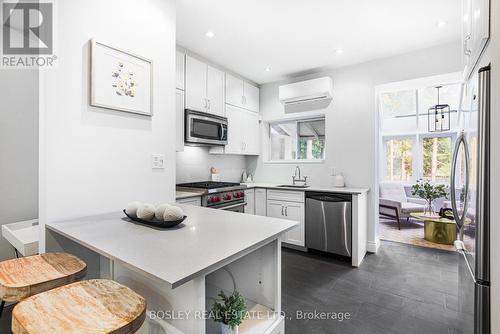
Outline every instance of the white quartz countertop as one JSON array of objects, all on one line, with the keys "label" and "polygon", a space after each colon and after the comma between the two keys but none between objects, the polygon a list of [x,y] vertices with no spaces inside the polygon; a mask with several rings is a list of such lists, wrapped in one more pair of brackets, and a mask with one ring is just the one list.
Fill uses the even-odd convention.
[{"label": "white quartz countertop", "polygon": [[202,196],[202,191],[198,192],[192,191],[176,191],[176,199],[182,199],[189,198],[198,197]]},{"label": "white quartz countertop", "polygon": [[279,189],[283,190],[306,191],[312,191],[325,192],[338,193],[361,194],[367,193],[371,189],[367,188],[343,187],[333,187],[317,186],[311,185],[306,188],[284,187],[278,187],[279,185],[283,185],[287,183],[244,183],[249,188],[247,189],[256,188]]},{"label": "white quartz countertop", "polygon": [[248,252],[263,246],[297,225],[294,221],[265,217],[179,204],[188,217],[181,225],[171,229],[156,229],[132,222],[120,212],[45,224],[46,228],[56,232],[110,259],[122,262],[142,273],[159,279],[168,283],[174,288],[233,261]]}]

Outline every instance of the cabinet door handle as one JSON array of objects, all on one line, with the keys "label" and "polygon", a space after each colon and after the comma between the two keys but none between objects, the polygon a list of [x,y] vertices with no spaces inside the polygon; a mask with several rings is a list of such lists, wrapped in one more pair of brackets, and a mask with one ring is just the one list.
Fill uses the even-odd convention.
[{"label": "cabinet door handle", "polygon": [[282,206],[282,216],[284,216],[284,206]]},{"label": "cabinet door handle", "polygon": [[471,38],[471,35],[468,35],[464,38],[463,45],[465,55],[470,56],[472,52],[468,48],[468,42]]},{"label": "cabinet door handle", "polygon": [[204,103],[204,107],[206,110],[207,106],[207,99],[205,98],[203,98]]},{"label": "cabinet door handle", "polygon": [[211,107],[211,102],[209,98],[208,100],[208,108],[210,111]]},{"label": "cabinet door handle", "polygon": [[288,216],[287,210],[288,208],[286,205],[285,210],[285,216]]}]

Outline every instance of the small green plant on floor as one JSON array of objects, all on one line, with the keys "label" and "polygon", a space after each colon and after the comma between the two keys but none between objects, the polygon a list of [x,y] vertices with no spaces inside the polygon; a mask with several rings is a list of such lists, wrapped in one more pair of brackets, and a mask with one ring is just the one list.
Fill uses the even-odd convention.
[{"label": "small green plant on floor", "polygon": [[244,298],[237,292],[235,291],[232,295],[228,296],[222,291],[219,294],[220,302],[216,301],[212,307],[212,316],[214,321],[222,323],[234,329],[242,323],[245,318],[246,314],[246,306]]}]

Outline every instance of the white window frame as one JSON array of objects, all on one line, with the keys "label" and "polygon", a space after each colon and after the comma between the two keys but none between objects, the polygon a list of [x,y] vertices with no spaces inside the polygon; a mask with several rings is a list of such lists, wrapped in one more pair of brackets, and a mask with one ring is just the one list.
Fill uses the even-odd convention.
[{"label": "white window frame", "polygon": [[[318,115],[306,117],[275,120],[266,122],[267,127],[266,132],[267,148],[267,152],[264,152],[265,158],[264,163],[275,164],[297,164],[302,163],[311,164],[324,163],[326,159],[327,155],[327,120],[326,115],[322,114]],[[325,154],[323,159],[299,159],[277,160],[271,160],[272,153],[271,134],[271,124],[293,122],[297,123],[307,121],[312,121],[315,120],[325,120],[325,133],[324,150]]]},{"label": "white window frame", "polygon": [[[452,152],[453,152],[457,136],[462,126],[460,114],[458,118],[459,122],[457,127],[445,132],[431,132],[419,130],[420,124],[420,118],[425,111],[421,109],[419,97],[423,89],[439,84],[442,85],[450,85],[462,82],[462,75],[460,71],[452,73],[392,83],[377,86],[375,89],[376,99],[376,105],[379,122],[378,126],[379,136],[379,152],[378,156],[379,164],[379,182],[385,182],[387,174],[387,153],[386,142],[392,139],[412,138],[413,142],[413,159],[412,163],[413,173],[412,177],[410,181],[392,181],[395,182],[401,182],[405,184],[413,183],[417,180],[423,177],[423,149],[422,151],[423,138],[438,137],[452,137]],[[384,119],[380,105],[380,94],[405,90],[415,90],[417,95],[416,108],[416,125],[415,130],[398,133],[385,132],[381,131],[381,125]]]}]

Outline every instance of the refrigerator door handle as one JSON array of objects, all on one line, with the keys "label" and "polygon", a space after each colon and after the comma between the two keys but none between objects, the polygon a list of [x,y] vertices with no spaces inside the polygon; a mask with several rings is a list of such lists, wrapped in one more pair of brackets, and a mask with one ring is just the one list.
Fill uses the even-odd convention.
[{"label": "refrigerator door handle", "polygon": [[[465,222],[466,217],[468,208],[469,186],[470,178],[469,172],[470,170],[470,158],[468,146],[464,133],[462,132],[457,139],[453,153],[450,188],[451,201],[452,209],[455,221],[459,228],[461,230]],[[465,155],[465,165],[466,171],[465,184],[463,188],[463,194],[464,202],[462,215],[461,217],[457,207],[456,192],[456,172],[459,155],[460,147],[463,144]]]}]

